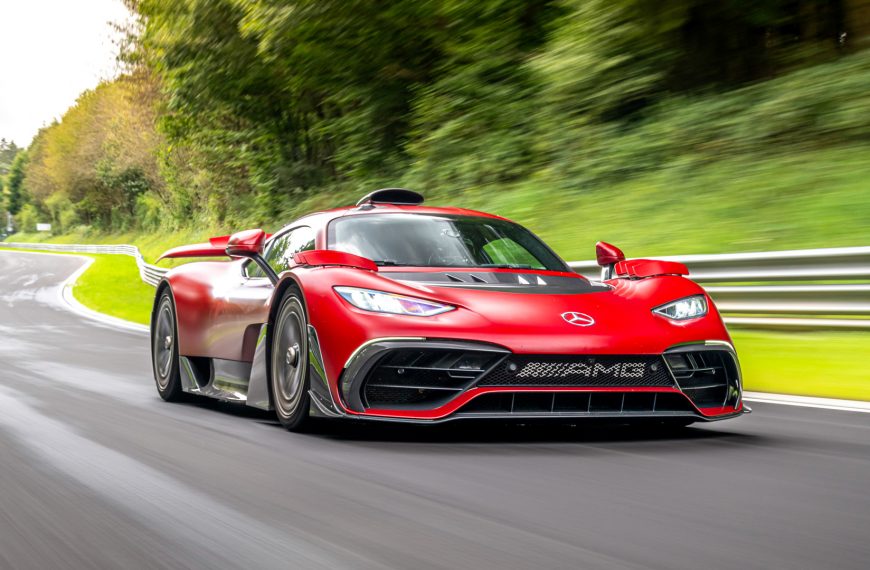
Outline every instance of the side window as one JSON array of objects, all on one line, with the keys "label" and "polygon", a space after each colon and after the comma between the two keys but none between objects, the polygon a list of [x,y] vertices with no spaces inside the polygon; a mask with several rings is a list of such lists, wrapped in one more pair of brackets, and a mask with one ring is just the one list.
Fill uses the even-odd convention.
[{"label": "side window", "polygon": [[[311,250],[315,248],[315,231],[308,226],[301,226],[286,233],[275,239],[266,250],[264,257],[268,264],[279,274],[287,269],[292,262],[293,255],[298,252]],[[249,263],[247,273],[250,278],[266,277],[263,272],[255,263]]]},{"label": "side window", "polygon": [[309,227],[303,226],[290,231],[284,238],[286,238],[282,244],[276,243],[267,261],[279,275],[283,271],[284,271],[291,265],[294,254],[303,251],[313,250],[315,246],[315,232]]}]

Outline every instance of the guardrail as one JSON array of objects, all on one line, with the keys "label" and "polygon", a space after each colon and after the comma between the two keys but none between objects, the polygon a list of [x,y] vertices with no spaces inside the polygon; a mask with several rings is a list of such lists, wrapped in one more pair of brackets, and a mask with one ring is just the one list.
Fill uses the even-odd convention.
[{"label": "guardrail", "polygon": [[0,247],[6,247],[16,249],[29,249],[43,251],[66,253],[116,254],[134,257],[142,281],[156,287],[168,269],[155,266],[146,263],[138,248],[131,245],[97,245],[75,244],[12,243],[0,242]]},{"label": "guardrail", "polygon": [[[654,257],[658,259],[678,261],[687,265],[692,279],[701,283],[811,281],[835,281],[870,279],[870,247],[847,247],[748,253]],[[597,277],[599,269],[595,261],[568,262],[572,269],[588,277]]]},{"label": "guardrail", "polygon": [[[656,257],[660,259],[678,261],[687,264],[692,279],[703,284],[730,325],[759,328],[852,329],[870,329],[870,255],[870,246],[770,252]],[[137,247],[129,245],[29,244],[3,242],[0,246],[5,247],[74,253],[121,254],[134,257],[142,280],[155,287],[167,270],[145,262]],[[572,269],[591,279],[599,279],[600,269],[594,261],[569,262]]]},{"label": "guardrail", "polygon": [[[655,258],[682,262],[688,266],[691,279],[703,284],[728,323],[734,325],[769,328],[803,328],[870,329],[870,269],[870,247],[849,247],[732,254],[671,256]],[[590,278],[598,278],[600,270],[595,261],[569,262],[572,269]]]}]

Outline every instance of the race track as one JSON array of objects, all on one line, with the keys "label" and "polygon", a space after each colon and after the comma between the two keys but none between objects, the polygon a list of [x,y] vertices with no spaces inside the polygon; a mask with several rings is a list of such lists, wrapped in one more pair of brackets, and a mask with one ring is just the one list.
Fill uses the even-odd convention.
[{"label": "race track", "polygon": [[750,417],[669,433],[578,427],[477,426],[466,424],[419,430],[398,426],[324,425],[315,435],[286,433],[268,415],[219,403],[169,404],[160,401],[152,382],[147,335],[115,330],[78,317],[59,300],[58,285],[83,263],[76,257],[0,252],[0,569],[103,568],[228,568],[567,569],[622,568],[866,568],[870,557],[870,414],[758,404]]}]

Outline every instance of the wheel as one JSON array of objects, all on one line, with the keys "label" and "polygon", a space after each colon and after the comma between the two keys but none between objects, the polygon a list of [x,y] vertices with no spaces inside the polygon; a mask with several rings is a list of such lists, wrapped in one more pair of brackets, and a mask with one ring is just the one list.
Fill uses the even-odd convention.
[{"label": "wheel", "polygon": [[158,392],[164,401],[181,401],[185,395],[181,386],[177,337],[177,327],[175,306],[170,292],[167,288],[162,294],[158,302],[151,338],[152,348],[152,361],[154,376]]},{"label": "wheel", "polygon": [[293,431],[301,431],[308,420],[310,408],[308,365],[307,320],[304,307],[298,293],[291,289],[285,294],[276,317],[271,340],[270,374],[273,405],[279,421],[286,429]]}]

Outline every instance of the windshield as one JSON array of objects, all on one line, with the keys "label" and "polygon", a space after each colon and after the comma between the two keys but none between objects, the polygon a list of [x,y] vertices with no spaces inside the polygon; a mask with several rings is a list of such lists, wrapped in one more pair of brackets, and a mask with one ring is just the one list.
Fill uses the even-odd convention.
[{"label": "windshield", "polygon": [[491,267],[567,271],[565,264],[542,242],[525,228],[507,221],[491,218],[467,216],[392,213],[350,216],[336,219],[330,224],[328,234],[329,248],[366,257],[383,266],[449,267]]}]

